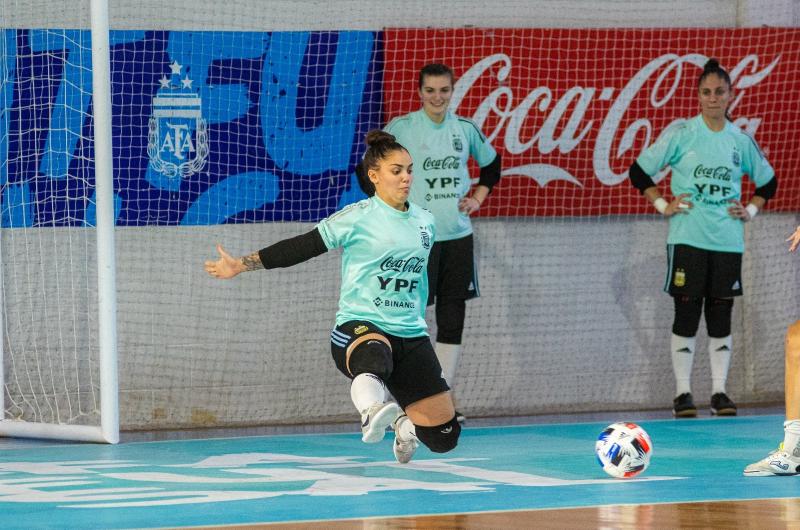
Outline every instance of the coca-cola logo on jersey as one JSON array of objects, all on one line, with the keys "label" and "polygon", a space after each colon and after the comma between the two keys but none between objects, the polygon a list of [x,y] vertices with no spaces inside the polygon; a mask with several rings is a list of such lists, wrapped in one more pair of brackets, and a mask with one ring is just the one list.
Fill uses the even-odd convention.
[{"label": "coca-cola logo on jersey", "polygon": [[724,166],[712,167],[706,167],[700,164],[694,168],[693,174],[695,178],[709,178],[719,180],[730,181],[732,169]]},{"label": "coca-cola logo on jersey", "polygon": [[408,272],[421,273],[424,269],[425,258],[414,257],[404,258],[396,258],[389,256],[380,265],[382,271]]},{"label": "coca-cola logo on jersey", "polygon": [[423,161],[423,170],[454,170],[460,168],[460,162],[458,158],[454,156],[448,156],[441,159],[433,159],[428,157]]},{"label": "coca-cola logo on jersey", "polygon": [[[626,171],[614,171],[614,162],[624,158],[629,163],[639,154],[630,152],[636,138],[644,137],[643,147],[649,145],[656,139],[653,125],[646,115],[629,116],[628,111],[633,101],[643,97],[654,110],[668,105],[679,87],[695,83],[708,57],[698,54],[680,55],[665,53],[647,62],[621,89],[611,86],[574,86],[559,94],[548,86],[536,86],[521,94],[514,92],[507,82],[515,73],[515,66],[509,55],[499,53],[484,58],[476,63],[463,74],[456,84],[451,104],[452,110],[463,115],[459,108],[463,99],[469,96],[475,82],[483,76],[493,75],[497,86],[483,97],[471,117],[497,148],[505,149],[513,162],[525,157],[535,161],[558,150],[563,156],[582,148],[590,148],[593,174],[604,186],[615,186],[627,177]],[[729,71],[734,89],[734,98],[728,110],[733,113],[748,91],[768,77],[781,60],[780,54],[764,59],[755,54],[749,54],[740,59]],[[503,174],[529,177],[542,186],[556,180],[564,180],[582,186],[581,179],[561,165],[538,162],[513,165],[504,164]],[[734,122],[754,137],[762,121],[762,115],[738,116]],[[602,120],[586,118],[594,102],[610,101],[610,107]],[[524,125],[534,114],[542,124],[532,135],[525,137],[521,134]],[[686,116],[674,119],[670,125],[676,125],[686,120]],[[484,126],[491,117],[494,125],[489,131]],[[596,128],[596,135],[588,134]],[[584,145],[593,139],[593,145]]]}]

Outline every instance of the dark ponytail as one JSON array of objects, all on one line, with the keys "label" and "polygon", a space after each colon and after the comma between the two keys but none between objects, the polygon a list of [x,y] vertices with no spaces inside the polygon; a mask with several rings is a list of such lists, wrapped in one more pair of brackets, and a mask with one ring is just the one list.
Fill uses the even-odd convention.
[{"label": "dark ponytail", "polygon": [[399,144],[394,136],[382,130],[376,129],[368,132],[365,139],[367,150],[361,162],[356,167],[356,173],[360,187],[367,196],[372,197],[375,193],[375,187],[368,175],[368,169],[378,169],[380,161],[384,160],[388,155],[398,150],[407,151],[401,144]]},{"label": "dark ponytail", "polygon": [[730,77],[727,71],[721,67],[718,60],[714,58],[710,58],[705,64],[703,70],[698,79],[698,87],[701,85],[705,78],[712,74],[716,74],[727,84],[729,89],[731,89],[732,85]]}]

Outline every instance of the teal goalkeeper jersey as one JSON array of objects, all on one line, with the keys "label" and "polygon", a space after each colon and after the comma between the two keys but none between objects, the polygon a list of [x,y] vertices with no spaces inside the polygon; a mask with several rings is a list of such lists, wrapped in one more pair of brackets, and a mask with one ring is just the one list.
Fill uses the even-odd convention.
[{"label": "teal goalkeeper jersey", "polygon": [[437,242],[461,238],[473,233],[470,218],[458,209],[458,202],[470,191],[471,183],[467,163],[471,154],[481,168],[489,164],[496,158],[496,152],[474,122],[448,112],[441,124],[434,123],[422,109],[394,119],[384,129],[396,137],[399,143],[407,149],[412,157],[414,178],[409,200],[432,212],[436,220]]},{"label": "teal goalkeeper jersey", "polygon": [[427,335],[427,326],[424,316],[428,294],[427,263],[434,236],[434,219],[431,213],[413,204],[404,213],[389,206],[376,195],[348,206],[320,222],[317,227],[328,250],[343,247],[339,308],[336,317],[337,326],[352,320],[365,320],[373,323],[388,333],[407,338]]},{"label": "teal goalkeeper jersey", "polygon": [[681,124],[670,127],[647,149],[638,157],[637,163],[651,177],[667,165],[672,169],[671,190],[673,196],[689,192],[693,208],[686,214],[676,214],[670,217],[668,244],[684,244],[707,250],[740,253],[744,252],[744,223],[739,219],[732,218],[727,211],[731,200],[741,200],[741,186],[743,174],[747,174],[757,187],[763,186],[774,177],[773,169],[752,137],[728,121],[723,130],[716,132],[709,129],[701,116],[699,115]]}]

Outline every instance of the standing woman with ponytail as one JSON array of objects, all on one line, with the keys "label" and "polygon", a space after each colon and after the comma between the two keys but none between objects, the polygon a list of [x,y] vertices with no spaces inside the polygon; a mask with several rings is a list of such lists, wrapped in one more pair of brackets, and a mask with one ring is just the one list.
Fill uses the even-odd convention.
[{"label": "standing woman with ponytail", "polygon": [[[466,301],[480,296],[475,265],[473,230],[470,215],[477,212],[501,176],[501,158],[474,122],[453,113],[449,108],[454,89],[454,72],[445,64],[433,63],[424,66],[418,74],[418,93],[421,103],[420,109],[392,120],[385,129],[407,147],[416,163],[417,177],[412,187],[410,200],[428,210],[434,215],[437,227],[437,238],[428,263],[429,292],[428,305],[434,304],[437,328],[436,351],[445,378],[450,386],[454,385],[465,323]],[[473,187],[467,164],[471,156],[480,168],[478,183]],[[465,418],[458,412],[460,422]]]},{"label": "standing woman with ponytail", "polygon": [[[673,297],[675,311],[670,349],[676,384],[673,412],[675,417],[694,417],[698,412],[689,386],[695,350],[695,338],[701,316],[705,314],[712,380],[711,413],[717,415],[735,415],[738,408],[726,393],[726,383],[733,346],[731,338],[731,317],[734,297],[742,295],[741,266],[744,249],[744,223],[749,222],[775,193],[777,184],[773,169],[753,138],[730,122],[727,110],[733,98],[730,77],[714,58],[706,63],[698,81],[699,115],[665,131],[656,142],[642,153],[631,167],[629,173],[632,183],[653,205],[658,212],[669,219],[669,233],[667,241],[668,267],[664,289]],[[672,170],[670,189],[673,198],[663,198],[651,177],[667,166]],[[742,203],[741,184],[744,173],[755,183],[756,189],[748,204]]]},{"label": "standing woman with ponytail", "polygon": [[[357,170],[360,185],[369,198],[348,206],[323,220],[310,232],[274,244],[250,255],[234,259],[218,244],[219,260],[205,262],[205,269],[211,276],[222,279],[232,278],[243,272],[293,266],[339,246],[343,249],[340,298],[335,327],[331,334],[331,351],[337,368],[351,380],[350,395],[362,419],[362,441],[374,444],[383,439],[387,426],[395,430],[394,455],[400,464],[410,461],[420,441],[434,452],[445,453],[456,446],[461,429],[455,417],[453,402],[428,334],[424,316],[428,291],[426,267],[434,236],[434,220],[431,213],[407,201],[412,181],[412,160],[407,150],[390,134],[375,129],[366,135],[367,151]],[[398,402],[387,401],[387,388]]]}]

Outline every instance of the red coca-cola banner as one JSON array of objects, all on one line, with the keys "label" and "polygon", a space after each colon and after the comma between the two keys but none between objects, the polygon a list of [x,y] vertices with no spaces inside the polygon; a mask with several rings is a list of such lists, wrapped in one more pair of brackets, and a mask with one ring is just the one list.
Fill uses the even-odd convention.
[{"label": "red coca-cola banner", "polygon": [[[627,180],[627,169],[643,149],[654,142],[669,124],[698,115],[697,80],[707,59],[715,56],[731,75],[735,95],[729,111],[735,123],[754,136],[776,170],[780,184],[777,197],[768,205],[771,210],[800,210],[800,180],[794,176],[800,169],[800,30],[792,28],[734,29],[470,29],[386,29],[384,89],[386,120],[419,108],[418,71],[425,64],[438,61],[452,66],[458,78],[451,106],[458,114],[475,120],[503,157],[504,177],[480,213],[491,216],[581,216],[646,213],[654,211]],[[662,174],[654,178],[666,192],[669,178]],[[747,201],[754,186],[744,187],[744,197]]]}]

